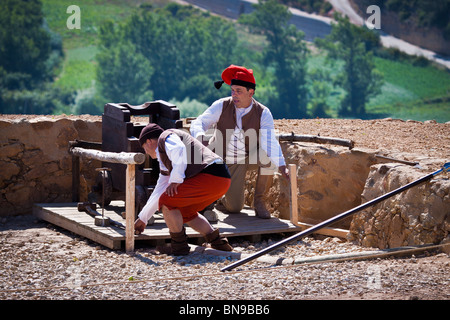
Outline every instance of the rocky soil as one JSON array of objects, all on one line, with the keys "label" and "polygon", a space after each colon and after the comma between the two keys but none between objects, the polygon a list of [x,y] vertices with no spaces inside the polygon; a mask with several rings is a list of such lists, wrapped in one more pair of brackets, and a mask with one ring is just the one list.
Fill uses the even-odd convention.
[{"label": "rocky soil", "polygon": [[275,125],[276,129],[281,132],[289,132],[293,131],[296,134],[307,134],[341,138],[355,141],[355,148],[363,148],[382,151],[387,154],[396,155],[402,154],[405,160],[416,161],[419,159],[429,158],[450,159],[450,122],[446,123],[437,123],[433,120],[422,122],[410,120],[406,121],[389,118],[385,119],[368,120],[320,119],[292,120],[276,120]]},{"label": "rocky soil", "polygon": [[[447,254],[433,251],[411,256],[359,261],[330,262],[305,265],[277,265],[269,259],[251,262],[224,274],[220,269],[236,260],[226,256],[218,256],[196,252],[184,257],[174,257],[158,253],[154,248],[138,245],[136,252],[132,254],[107,249],[93,242],[41,221],[31,216],[2,218],[0,233],[0,299],[23,299],[38,300],[61,299],[67,300],[102,299],[130,299],[219,300],[251,299],[260,300],[336,299],[434,299],[445,300],[450,298],[450,259]],[[369,250],[339,239],[320,236],[306,238],[273,253],[268,257],[302,257],[357,252]],[[251,253],[281,239],[282,235],[273,235],[255,244],[241,238],[231,239],[236,252]]]},{"label": "rocky soil", "polygon": [[[325,299],[366,300],[370,299],[409,300],[448,300],[450,296],[450,259],[448,254],[438,250],[408,256],[384,258],[360,261],[327,262],[305,265],[277,265],[273,263],[276,259],[252,262],[239,267],[230,272],[222,273],[220,269],[236,260],[227,256],[219,256],[197,252],[185,257],[174,257],[158,253],[153,247],[138,244],[134,254],[110,250],[91,241],[37,219],[30,215],[0,217],[0,300],[50,300],[54,299],[73,300],[105,299],[109,300],[124,299],[213,300],[217,301],[251,299],[278,300]],[[450,159],[450,124],[408,122],[390,119],[365,121],[354,120],[313,119],[309,120],[277,120],[276,125],[281,132],[294,132],[298,134],[317,134],[354,140],[357,147],[385,150],[413,161],[422,157],[444,159]],[[271,254],[272,257],[303,257],[374,250],[360,247],[341,239],[316,236],[303,239]],[[286,235],[270,235],[255,243],[243,238],[231,238],[236,252],[248,253],[253,252],[282,239]]]}]

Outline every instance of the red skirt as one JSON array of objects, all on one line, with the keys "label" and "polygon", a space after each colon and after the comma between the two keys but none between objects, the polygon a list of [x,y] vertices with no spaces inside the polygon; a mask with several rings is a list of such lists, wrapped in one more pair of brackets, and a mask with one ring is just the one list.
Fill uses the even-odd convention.
[{"label": "red skirt", "polygon": [[159,209],[164,205],[170,210],[179,209],[182,215],[184,223],[188,222],[197,217],[199,212],[215,201],[222,197],[227,191],[230,185],[231,178],[220,177],[205,173],[200,173],[195,176],[187,179],[181,184],[177,188],[178,193],[172,196],[168,196],[166,192],[162,194],[159,199]]}]

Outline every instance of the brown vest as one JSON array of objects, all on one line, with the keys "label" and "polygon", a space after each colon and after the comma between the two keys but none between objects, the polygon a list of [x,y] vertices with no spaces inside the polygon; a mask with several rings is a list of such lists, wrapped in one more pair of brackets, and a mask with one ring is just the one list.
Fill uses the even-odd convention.
[{"label": "brown vest", "polygon": [[[216,132],[210,142],[210,146],[209,147],[217,152],[221,151],[220,157],[221,155],[225,160],[227,147],[231,138],[230,132],[235,130],[236,124],[236,112],[234,104],[231,97],[230,97],[223,100],[223,106],[221,115],[217,123],[216,128],[222,135],[222,139],[217,139],[217,134]],[[253,129],[256,136],[256,143],[254,143],[250,146],[250,140],[252,135],[246,136],[245,141],[246,152],[248,156],[250,152],[257,151],[259,144],[259,133],[262,113],[265,107],[254,99],[253,100],[253,105],[250,111],[242,117],[242,127],[244,134],[249,133],[249,129]],[[216,147],[215,143],[219,143],[222,142],[222,146],[218,145]]]},{"label": "brown vest", "polygon": [[206,167],[215,160],[221,158],[214,153],[200,142],[185,131],[176,129],[168,129],[161,134],[158,140],[158,149],[161,161],[169,171],[161,171],[161,174],[165,175],[169,175],[173,168],[171,160],[168,158],[165,147],[165,139],[171,134],[177,134],[186,147],[187,157],[187,167],[185,171],[185,175],[186,179],[194,176],[202,171]]}]

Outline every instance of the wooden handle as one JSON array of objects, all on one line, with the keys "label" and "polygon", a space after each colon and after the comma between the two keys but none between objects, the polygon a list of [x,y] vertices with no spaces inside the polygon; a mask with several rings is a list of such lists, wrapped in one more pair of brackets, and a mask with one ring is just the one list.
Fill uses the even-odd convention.
[{"label": "wooden handle", "polygon": [[298,210],[297,189],[297,168],[296,164],[289,164],[288,169],[289,167],[290,187],[290,191],[291,189],[290,196],[290,220],[295,226],[298,222]]}]

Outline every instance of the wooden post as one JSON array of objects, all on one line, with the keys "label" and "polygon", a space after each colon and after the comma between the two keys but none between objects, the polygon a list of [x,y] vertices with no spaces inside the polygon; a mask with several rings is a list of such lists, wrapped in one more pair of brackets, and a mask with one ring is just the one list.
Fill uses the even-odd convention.
[{"label": "wooden post", "polygon": [[80,157],[78,156],[73,155],[72,158],[72,202],[78,202],[79,200],[79,194],[80,176]]},{"label": "wooden post", "polygon": [[288,169],[289,167],[290,187],[290,191],[291,189],[290,196],[291,194],[290,209],[290,221],[295,225],[297,225],[298,221],[298,210],[297,189],[297,166],[294,164],[289,164]]},{"label": "wooden post", "polygon": [[135,204],[135,164],[128,164],[126,172],[126,197],[125,201],[126,211],[126,239],[125,244],[126,248],[126,252],[130,252],[134,251],[134,232]]},{"label": "wooden post", "polygon": [[135,165],[144,163],[145,159],[145,155],[141,153],[128,153],[124,152],[118,153],[86,149],[77,147],[69,148],[69,152],[74,156],[114,163],[127,164],[126,175],[125,205],[126,215],[126,224],[125,228],[126,237],[125,241],[126,251],[129,252],[134,251],[134,234],[135,204]]}]

